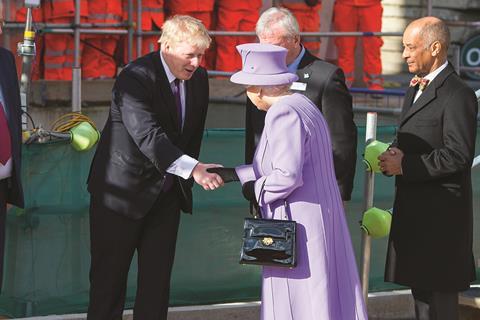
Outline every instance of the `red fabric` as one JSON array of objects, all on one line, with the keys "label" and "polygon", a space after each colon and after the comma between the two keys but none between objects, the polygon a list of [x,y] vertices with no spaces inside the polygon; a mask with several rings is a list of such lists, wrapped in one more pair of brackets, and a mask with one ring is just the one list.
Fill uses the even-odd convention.
[{"label": "red fabric", "polygon": [[[110,37],[90,38],[85,41],[92,46],[84,45],[82,56],[82,77],[86,79],[107,78],[111,78],[115,77],[117,70],[116,62],[113,57],[119,38],[120,37],[108,36]],[[101,48],[104,53],[94,48],[94,47]]]},{"label": "red fabric", "polygon": [[[48,80],[64,80],[68,81],[72,80],[72,69],[74,61],[74,37],[70,34],[49,34],[47,33],[44,38],[45,47],[44,54],[44,78]],[[52,22],[59,23],[65,23],[69,21],[67,17],[66,19],[56,19]],[[83,44],[80,44],[80,55],[82,54]]]},{"label": "red fabric", "polygon": [[[151,31],[160,30],[163,24],[165,16],[164,13],[164,0],[142,0],[142,6],[143,10],[142,17],[142,31]],[[134,35],[132,59],[146,54],[159,48],[158,41],[160,35],[144,35],[142,38],[142,50],[140,54],[137,54],[137,42]],[[128,1],[123,0],[123,13],[125,22],[128,18]],[[124,37],[124,61],[128,63],[128,49],[127,45],[128,43],[126,37]],[[134,1],[134,9],[133,21],[136,22],[136,1]]]},{"label": "red fabric", "polygon": [[174,15],[173,12],[181,13],[180,12],[186,13],[188,12],[209,11],[213,11],[214,7],[214,0],[169,0],[165,2],[165,7],[170,13],[170,15]]},{"label": "red fabric", "polygon": [[320,10],[322,4],[318,4],[312,7],[307,5],[304,0],[282,0],[284,1],[280,1],[280,5],[283,7],[287,8],[292,11],[293,10],[312,11],[316,11]]},{"label": "red fabric", "polygon": [[[32,10],[32,17],[34,21],[35,22],[42,22],[44,17],[43,16],[43,10],[40,8],[36,8]],[[26,11],[27,11],[25,7],[20,7],[16,12],[16,21],[19,22],[25,22],[26,18]]]},{"label": "red fabric", "polygon": [[[85,41],[93,46],[85,45],[82,54],[82,78],[88,79],[103,78],[113,78],[116,74],[116,63],[113,57],[119,37],[111,35],[98,35],[90,34],[85,36]],[[123,13],[122,6],[122,0],[112,0],[106,1],[88,0],[88,7],[89,11],[88,22],[95,23],[117,23],[122,22],[122,17]],[[95,47],[100,48],[104,53],[94,48]]]},{"label": "red fabric", "polygon": [[[302,6],[297,5],[291,8],[286,5],[282,5],[289,9],[298,21],[300,30],[302,32],[320,32],[320,17],[319,13],[322,5],[317,5],[313,7],[310,7],[305,4]],[[317,53],[320,47],[320,42],[318,38],[306,37],[302,37],[302,43],[310,52]]]},{"label": "red fabric", "polygon": [[[45,21],[51,21],[51,19],[54,19],[70,17],[74,17],[75,13],[75,0],[47,0],[42,2],[42,6],[44,14]],[[80,11],[81,9],[80,15],[84,17],[88,16],[88,4],[87,0],[81,0],[80,5]]]},{"label": "red fabric", "polygon": [[381,0],[336,0],[335,3],[336,4],[348,5],[353,6],[361,7],[366,6],[381,5]]},{"label": "red fabric", "polygon": [[[159,30],[162,26],[164,21],[164,0],[142,0],[142,9],[143,7],[142,16],[142,31],[151,31],[155,28]],[[126,22],[128,18],[128,0],[123,0],[123,17]],[[136,0],[133,3],[133,21],[137,21],[136,14]]]},{"label": "red fabric", "polygon": [[[216,36],[216,42],[217,49],[216,68],[214,69],[221,71],[235,71],[241,69],[241,58],[235,46],[244,43],[257,41],[255,36]],[[226,10],[219,6],[218,11],[218,19],[217,30],[224,31],[254,31],[256,23],[259,17],[259,10]]]},{"label": "red fabric", "polygon": [[262,6],[262,0],[218,0],[217,3],[218,7],[223,9],[226,10],[236,10],[255,11],[259,11]]},{"label": "red fabric", "polygon": [[[383,9],[380,3],[369,7],[358,7],[346,5],[336,2],[334,10],[334,25],[335,31],[343,32],[356,31],[362,31],[381,32],[382,15]],[[363,79],[369,89],[383,89],[383,80],[381,77],[382,70],[381,53],[381,47],[383,44],[381,37],[362,37],[363,57]],[[354,80],[355,58],[355,50],[357,41],[357,37],[336,37],[335,41],[338,52],[338,65],[342,68],[345,73],[347,85],[351,86]]]},{"label": "red fabric", "polygon": [[[134,36],[134,40],[132,43],[133,48],[132,53],[132,59],[136,59],[138,57],[159,49],[159,44],[158,42],[159,36],[153,35],[144,35],[142,38],[142,50],[140,54],[141,55],[137,55],[137,42]],[[128,49],[127,45],[128,45],[126,37],[124,39],[124,58],[127,63],[128,61]]]},{"label": "red fabric", "polygon": [[7,120],[6,117],[2,103],[0,101],[0,164],[5,165],[7,161],[11,158],[11,138]]},{"label": "red fabric", "polygon": [[123,10],[122,9],[122,0],[112,0],[104,1],[92,0],[88,0],[88,22],[107,23],[117,23],[122,21]]}]

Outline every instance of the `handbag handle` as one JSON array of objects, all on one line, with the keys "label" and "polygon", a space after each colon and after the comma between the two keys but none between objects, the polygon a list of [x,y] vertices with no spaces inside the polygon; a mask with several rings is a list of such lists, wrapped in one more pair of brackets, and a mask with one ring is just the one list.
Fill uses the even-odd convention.
[{"label": "handbag handle", "polygon": [[[255,203],[251,201],[250,204],[250,212],[254,219],[258,219],[261,218],[261,208],[258,204],[261,196],[263,192],[266,180],[267,179],[265,179],[262,184],[259,194],[259,198],[257,200],[256,198],[256,203]],[[285,219],[286,220],[292,220],[291,213],[289,209],[289,204],[287,199],[284,199]]]}]

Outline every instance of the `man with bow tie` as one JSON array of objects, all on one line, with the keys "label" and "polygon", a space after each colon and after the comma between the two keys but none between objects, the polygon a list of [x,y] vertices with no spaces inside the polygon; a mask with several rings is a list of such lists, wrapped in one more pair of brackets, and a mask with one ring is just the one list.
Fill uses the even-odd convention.
[{"label": "man with bow tie", "polygon": [[[23,207],[24,203],[22,187],[20,177],[21,145],[21,119],[20,98],[18,81],[14,57],[12,53],[4,48],[0,47],[0,292],[2,284],[4,246],[5,242],[5,228],[7,203],[21,207]],[[2,26],[4,22],[3,2],[0,2],[0,35],[2,32]]]},{"label": "man with bow tie", "polygon": [[408,24],[403,36],[403,56],[410,72],[416,75],[407,91],[395,141],[389,149],[379,157],[381,169],[386,175],[396,175],[396,189],[392,223],[386,263],[385,280],[410,287],[415,301],[416,320],[458,320],[458,292],[468,289],[470,282],[475,279],[475,268],[472,250],[473,216],[471,169],[475,149],[477,103],[474,91],[463,82],[447,60],[447,51],[450,40],[449,31],[443,20],[433,17],[425,17]]}]

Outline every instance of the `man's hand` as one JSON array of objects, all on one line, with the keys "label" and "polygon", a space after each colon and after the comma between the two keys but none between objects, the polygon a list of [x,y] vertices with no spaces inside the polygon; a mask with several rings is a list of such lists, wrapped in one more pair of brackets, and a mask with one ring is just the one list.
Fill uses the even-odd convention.
[{"label": "man's hand", "polygon": [[393,147],[388,149],[388,150],[384,152],[378,157],[380,169],[384,174],[389,175],[402,175],[402,170],[401,166],[403,157],[404,155],[402,151],[397,148]]},{"label": "man's hand", "polygon": [[207,168],[222,167],[221,165],[217,164],[206,164],[199,162],[194,168],[192,172],[192,176],[197,184],[201,186],[206,190],[214,190],[225,184],[222,179],[219,175],[215,173],[211,173],[207,172]]}]

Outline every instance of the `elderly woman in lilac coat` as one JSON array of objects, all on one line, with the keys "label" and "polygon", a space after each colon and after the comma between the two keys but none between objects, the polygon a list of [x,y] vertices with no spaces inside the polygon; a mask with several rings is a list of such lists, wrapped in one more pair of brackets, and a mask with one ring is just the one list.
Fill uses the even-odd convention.
[{"label": "elderly woman in lilac coat", "polygon": [[290,85],[299,77],[288,72],[285,64],[286,48],[263,44],[245,44],[237,47],[242,57],[243,69],[231,77],[232,82],[246,85],[248,96],[258,109],[267,111],[264,130],[257,148],[252,165],[246,165],[235,168],[245,197],[257,202],[263,217],[269,219],[285,219],[284,200],[288,203],[291,219],[297,221],[297,266],[293,269],[263,266],[261,319],[268,320],[359,320],[367,319],[366,309],[363,301],[356,263],[333,166],[332,146],[327,125],[320,111],[309,99],[301,94],[289,92]]}]

